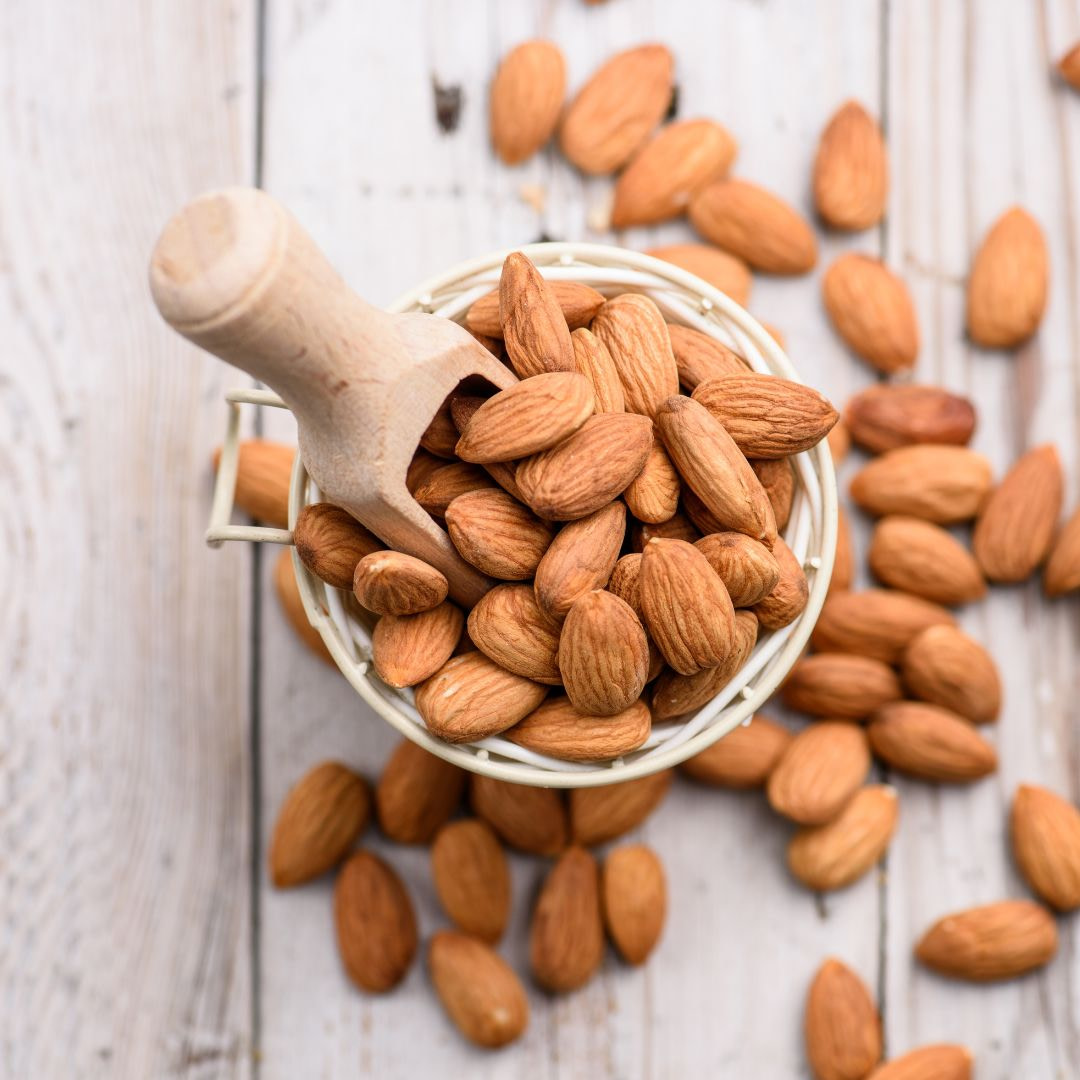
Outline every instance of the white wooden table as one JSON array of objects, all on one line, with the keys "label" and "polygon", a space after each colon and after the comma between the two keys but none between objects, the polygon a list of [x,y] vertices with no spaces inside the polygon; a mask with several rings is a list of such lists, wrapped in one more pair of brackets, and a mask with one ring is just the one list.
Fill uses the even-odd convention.
[{"label": "white wooden table", "polygon": [[[909,946],[928,923],[947,910],[1024,892],[1006,853],[1005,808],[1018,781],[1035,780],[1080,797],[1078,603],[1043,604],[1035,586],[1001,590],[962,620],[1000,660],[1006,687],[998,775],[968,790],[898,781],[903,818],[884,873],[821,901],[791,884],[782,867],[786,830],[757,798],[679,787],[641,834],[663,854],[671,877],[671,920],[660,952],[641,972],[612,961],[584,992],[559,1001],[532,994],[533,1024],[523,1043],[497,1056],[468,1049],[442,1016],[419,965],[394,995],[363,998],[345,982],[334,948],[328,882],[280,895],[268,888],[263,868],[267,833],[284,790],[312,762],[337,755],[374,774],[394,740],[343,682],[295,644],[270,594],[268,554],[203,547],[211,454],[225,419],[222,391],[242,380],[167,333],[150,307],[144,269],[156,231],[176,206],[211,185],[259,182],[291,206],[358,290],[378,303],[467,256],[540,237],[619,240],[632,247],[689,235],[684,225],[598,237],[587,224],[609,185],[582,179],[549,152],[518,171],[497,166],[487,148],[486,86],[498,57],[520,39],[543,33],[565,48],[573,87],[615,49],[655,37],[675,48],[682,115],[711,114],[730,126],[742,144],[736,168],[805,207],[815,138],[829,113],[850,95],[882,114],[895,177],[887,224],[876,232],[824,241],[822,266],[848,247],[883,254],[912,284],[925,336],[919,375],[971,393],[981,410],[976,445],[1002,467],[1027,445],[1053,438],[1067,463],[1071,507],[1080,481],[1080,99],[1054,83],[1049,65],[1080,33],[1076,0],[615,0],[594,9],[577,0],[183,0],[9,1],[0,7],[0,476],[3,480],[0,641],[0,1077],[161,1077],[802,1077],[801,1006],[807,981],[826,953],[841,956],[879,991],[890,1052],[937,1040],[965,1041],[977,1054],[979,1080],[1070,1080],[1080,1075],[1080,931],[1065,920],[1059,956],[1043,974],[987,990],[944,982],[912,966]],[[1016,200],[1042,220],[1051,246],[1054,288],[1042,336],[1015,356],[977,353],[962,340],[963,274],[983,227]],[[815,280],[759,280],[750,308],[783,329],[804,376],[841,400],[872,377],[839,347],[823,318]],[[394,850],[428,932],[440,923],[423,850]],[[525,907],[543,866],[515,859],[516,911],[505,952],[522,967]],[[436,125],[433,82],[464,94],[456,131]],[[547,189],[542,213],[518,197],[523,182]],[[267,434],[288,436],[287,418],[264,417]]]}]

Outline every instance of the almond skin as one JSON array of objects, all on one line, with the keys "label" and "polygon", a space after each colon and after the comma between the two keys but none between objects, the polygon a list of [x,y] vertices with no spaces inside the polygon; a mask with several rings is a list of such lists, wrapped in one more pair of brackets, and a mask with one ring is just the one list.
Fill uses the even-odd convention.
[{"label": "almond skin", "polygon": [[499,287],[499,311],[506,351],[515,372],[523,379],[546,372],[572,372],[576,371],[569,327],[553,290],[530,260],[520,252],[513,252],[504,260]]},{"label": "almond skin", "polygon": [[710,242],[741,258],[755,269],[774,274],[800,274],[810,270],[817,262],[817,244],[812,228],[796,210],[773,193],[747,181],[731,179],[718,181],[705,187],[690,203],[689,216],[694,228]]},{"label": "almond skin", "polygon": [[486,574],[503,580],[519,581],[531,578],[553,538],[554,529],[506,492],[496,489],[481,489],[458,496],[446,507],[445,518],[450,537],[462,558]]},{"label": "almond skin", "polygon": [[598,787],[570,789],[569,795],[570,831],[575,843],[590,846],[601,844],[621,836],[639,826],[658,807],[669,791],[672,778],[672,770],[665,770],[633,780]]},{"label": "almond skin", "polygon": [[460,805],[467,774],[456,766],[430,753],[410,740],[402,739],[385,764],[375,790],[375,803],[380,828],[389,839],[399,844],[426,844],[455,812]]},{"label": "almond skin", "polygon": [[457,434],[457,430],[452,417],[452,407],[456,394],[452,393],[443,402],[420,438],[421,448],[442,459],[453,459]]},{"label": "almond skin", "polygon": [[327,584],[340,589],[352,590],[355,567],[363,557],[382,549],[384,545],[346,511],[329,503],[318,503],[304,507],[298,516],[293,532],[293,540],[298,556],[306,568]]},{"label": "almond skin", "polygon": [[872,714],[867,731],[873,753],[891,767],[921,779],[942,782],[966,782],[978,779],[996,771],[997,755],[993,747],[979,736],[965,719],[945,709],[924,703],[903,701],[888,704]]},{"label": "almond skin", "polygon": [[868,1076],[865,1080],[971,1080],[973,1059],[971,1053],[963,1046],[947,1044],[935,1044],[911,1051],[882,1065]]},{"label": "almond skin", "polygon": [[653,444],[645,464],[641,471],[624,491],[623,497],[632,514],[640,521],[653,524],[659,524],[671,519],[677,511],[681,486],[678,474],[661,442],[654,434]]},{"label": "almond skin", "polygon": [[[237,472],[233,504],[254,520],[276,528],[289,529],[288,509],[291,478],[296,452],[296,447],[261,439],[242,440],[238,445]],[[219,447],[214,453],[213,462],[215,470],[219,467],[221,452]]]},{"label": "almond skin", "polygon": [[416,706],[431,733],[450,742],[472,742],[504,731],[537,707],[546,695],[547,688],[504,670],[478,651],[451,658],[434,676],[418,686],[415,692]]},{"label": "almond skin", "polygon": [[782,537],[777,537],[772,549],[780,570],[780,578],[773,590],[753,608],[762,628],[769,630],[779,629],[792,623],[803,611],[808,603],[809,589],[805,574],[801,565]]},{"label": "almond skin", "polygon": [[339,950],[347,974],[361,989],[375,993],[387,992],[402,980],[411,965],[417,949],[417,927],[412,903],[400,878],[390,866],[368,851],[359,851],[350,857],[339,873],[334,890],[334,912]]},{"label": "almond skin", "polygon": [[973,553],[986,577],[993,582],[1013,583],[1022,581],[1031,575],[1046,556],[1052,543],[1062,506],[1064,481],[1059,456],[1054,445],[1045,444],[1028,452],[1017,461],[982,505],[973,534]]},{"label": "almond skin", "polygon": [[928,445],[916,445],[891,450],[864,466],[851,481],[850,491],[853,499],[861,508],[874,515],[902,514],[941,524],[957,523],[974,518],[991,487],[992,473],[989,461],[983,456],[964,447]]},{"label": "almond skin", "polygon": [[644,701],[636,700],[625,709],[613,715],[597,716],[584,713],[564,697],[545,703],[505,733],[505,738],[518,745],[562,760],[575,761],[608,761],[632,752],[644,743],[651,731],[651,714]]},{"label": "almond skin", "polygon": [[648,644],[644,630],[631,607],[612,593],[595,589],[579,598],[566,616],[559,644],[559,668],[568,697],[577,708],[588,716],[613,716],[630,707],[640,695],[644,687],[649,667]]},{"label": "almond skin", "polygon": [[454,462],[445,465],[433,472],[414,492],[414,498],[424,510],[434,517],[442,518],[453,501],[461,495],[478,490],[497,490],[495,482],[482,467],[462,462]]},{"label": "almond skin", "polygon": [[783,459],[773,460],[751,460],[750,464],[772,506],[777,529],[781,531],[786,528],[793,503],[795,487],[795,473],[790,461]]},{"label": "almond skin", "polygon": [[802,825],[819,825],[834,819],[851,799],[865,780],[871,764],[869,747],[866,735],[861,728],[848,723],[823,721],[807,727],[794,738],[768,777],[767,796],[772,809]]},{"label": "almond skin", "polygon": [[829,957],[818,970],[808,990],[804,1016],[804,1032],[807,1055],[815,1080],[864,1080],[867,1074],[881,1059],[883,1048],[881,1021],[872,997],[864,982],[849,968],[838,960]]},{"label": "almond skin", "polygon": [[966,604],[983,598],[987,588],[981,569],[970,552],[946,530],[934,524],[900,514],[880,519],[873,532],[868,557],[871,570],[882,583],[939,604],[950,605]]},{"label": "almond skin", "polygon": [[684,761],[680,767],[683,773],[699,782],[718,787],[744,790],[762,787],[793,738],[790,730],[759,714],[754,716],[751,722],[737,727],[705,750]]},{"label": "almond skin", "polygon": [[736,608],[750,607],[758,603],[772,592],[780,580],[780,567],[776,557],[765,545],[738,532],[721,532],[707,535],[693,545],[705,556],[711,567],[725,585],[731,601]]},{"label": "almond skin", "polygon": [[829,268],[821,282],[826,311],[837,332],[849,347],[878,371],[889,374],[908,370],[914,366],[919,352],[919,330],[913,302],[906,285],[879,260],[862,254],[849,253],[839,257]]},{"label": "almond skin", "polygon": [[559,135],[560,146],[565,157],[583,172],[594,175],[611,173],[629,160],[661,120],[668,107],[672,95],[673,59],[669,49],[657,44],[647,44],[617,54],[596,71],[579,92],[564,114]]},{"label": "almond skin", "polygon": [[849,100],[843,104],[831,118],[820,139],[813,171],[813,187],[815,206],[822,219],[833,228],[856,231],[867,229],[881,221],[885,213],[889,182],[887,152],[879,125],[859,102]]},{"label": "almond skin", "polygon": [[275,588],[282,610],[297,636],[313,653],[326,663],[336,668],[336,664],[319,631],[311,625],[304,608],[295,574],[292,555],[288,548],[284,548],[275,562],[273,575]]},{"label": "almond skin", "polygon": [[593,392],[594,412],[625,412],[625,396],[614,361],[605,344],[585,327],[573,330],[571,337],[573,342],[575,361],[578,372],[588,380]]},{"label": "almond skin", "polygon": [[1013,978],[1044,966],[1057,953],[1058,935],[1053,916],[1042,905],[1026,900],[1006,900],[954,913],[939,920],[926,931],[915,947],[915,955],[924,965],[941,974],[973,982],[985,982]]},{"label": "almond skin", "polygon": [[502,936],[509,917],[511,898],[511,879],[507,858],[494,832],[489,825],[479,819],[462,819],[445,824],[436,835],[431,851],[432,878],[443,910],[460,930],[490,944],[495,944]]},{"label": "almond skin", "polygon": [[513,784],[474,774],[471,780],[470,799],[473,811],[490,825],[505,843],[518,850],[537,855],[555,855],[566,847],[569,834],[567,810],[559,790]]},{"label": "almond skin", "polygon": [[694,329],[676,324],[668,324],[668,331],[680,383],[686,391],[691,392],[699,385],[707,380],[732,375],[743,375],[749,370],[745,361],[729,348],[710,336]]},{"label": "almond skin", "polygon": [[727,174],[738,150],[735,141],[725,128],[711,120],[697,119],[672,123],[662,128],[636,155],[619,177],[615,185],[611,224],[616,229],[655,223],[675,217],[684,212],[692,196],[705,185]]},{"label": "almond skin", "polygon": [[864,875],[879,861],[890,843],[898,818],[898,801],[894,789],[879,784],[861,788],[836,818],[827,824],[800,829],[791,840],[788,849],[788,865],[793,875],[809,888],[819,891],[829,891],[845,887]]},{"label": "almond skin", "polygon": [[606,413],[593,416],[573,435],[554,448],[524,460],[517,468],[516,480],[529,505],[539,516],[548,520],[571,521],[585,517],[606,505],[626,488],[644,466],[652,446],[652,427],[647,418],[630,413]]},{"label": "almond skin", "polygon": [[1049,262],[1044,235],[1035,219],[1018,205],[1004,213],[991,227],[974,257],[967,287],[967,323],[969,335],[974,342],[987,348],[1010,348],[1020,345],[1036,332],[1044,314],[1048,292]]},{"label": "almond skin", "polygon": [[734,611],[726,588],[705,557],[694,545],[676,539],[652,539],[644,548],[638,583],[641,607],[651,636],[670,666],[684,676],[722,665],[735,649]]},{"label": "almond skin", "polygon": [[711,245],[688,243],[670,245],[648,249],[646,254],[672,264],[700,278],[708,284],[728,296],[742,307],[746,306],[750,296],[753,280],[749,267],[742,259]]},{"label": "almond skin", "polygon": [[309,770],[288,793],[280,808],[271,839],[268,858],[272,883],[279,888],[295,886],[319,876],[338,864],[345,856],[363,830],[370,815],[371,800],[364,780],[340,762],[326,761]]},{"label": "almond skin", "polygon": [[476,647],[497,664],[516,675],[547,685],[559,685],[561,681],[558,665],[559,623],[540,608],[530,584],[503,584],[491,589],[475,606],[468,616],[468,633]]},{"label": "almond skin", "polygon": [[1046,596],[1053,598],[1066,594],[1080,587],[1080,510],[1076,510],[1067,521],[1055,538],[1050,549],[1043,576],[1043,586]]},{"label": "almond skin", "polygon": [[[702,532],[698,530],[686,514],[678,512],[666,522],[651,524],[633,522],[631,530],[631,548],[634,553],[640,553],[651,539],[679,539],[693,544],[702,537]],[[691,499],[695,498],[690,490],[684,490],[684,503],[688,505]],[[709,525],[716,525],[711,520]]]},{"label": "almond skin", "polygon": [[352,588],[357,601],[368,610],[385,615],[409,615],[429,610],[444,602],[448,592],[448,582],[441,572],[421,560],[397,551],[383,550],[364,556],[355,566]]},{"label": "almond skin", "polygon": [[769,499],[746,459],[722,425],[697,401],[676,395],[665,402],[656,416],[656,428],[683,480],[701,500],[723,528],[741,532],[772,546],[776,538],[776,524]]},{"label": "almond skin", "polygon": [[1057,911],[1066,912],[1080,908],[1080,809],[1045,788],[1033,785],[1019,785],[1013,800],[1010,821],[1013,854],[1020,871],[1035,893]]},{"label": "almond skin", "polygon": [[609,590],[629,604],[642,621],[643,615],[640,604],[640,592],[638,582],[642,555],[638,553],[630,553],[617,560],[606,586]]},{"label": "almond skin", "polygon": [[502,1047],[517,1040],[528,1027],[529,1009],[525,990],[512,968],[487,944],[467,935],[449,931],[440,931],[431,938],[428,954],[428,964],[433,985],[447,1013],[464,1037],[477,1046],[490,1049]]},{"label": "almond skin", "polygon": [[782,687],[781,696],[786,706],[811,715],[851,720],[861,720],[889,702],[902,699],[901,685],[894,671],[884,662],[868,657],[837,653],[818,653],[801,659],[794,667]]},{"label": "almond skin", "polygon": [[[589,286],[577,282],[545,279],[546,287],[545,296],[553,296],[570,330],[587,327],[605,300],[604,295]],[[465,317],[466,327],[471,333],[502,341],[504,330],[500,309],[500,289],[495,289],[476,300],[469,308]]]},{"label": "almond skin", "polygon": [[970,400],[940,387],[924,385],[879,383],[860,391],[849,400],[844,413],[844,420],[854,441],[867,450],[875,454],[905,446],[923,443],[967,446],[974,432],[977,420],[975,408]]},{"label": "almond skin", "polygon": [[811,647],[822,652],[841,652],[867,656],[892,664],[898,660],[906,647],[920,633],[929,626],[955,623],[952,615],[940,606],[902,592],[879,589],[869,589],[852,592],[842,592],[827,598],[810,639]]},{"label": "almond skin", "polygon": [[372,635],[372,660],[377,673],[387,685],[399,688],[414,686],[435,674],[452,656],[462,636],[464,618],[459,608],[447,601],[428,611],[400,616],[387,615],[379,618]]},{"label": "almond skin", "polygon": [[526,161],[548,142],[554,132],[564,100],[566,75],[563,55],[557,46],[546,40],[532,40],[516,46],[501,61],[492,84],[490,98],[490,126],[492,142],[496,152],[505,164],[514,165]]},{"label": "almond skin", "polygon": [[817,391],[803,384],[775,376],[747,373],[707,381],[698,385],[691,397],[706,407],[713,416],[720,421],[745,456],[757,459],[783,458],[809,449],[822,440],[837,421],[838,414],[829,401]]},{"label": "almond skin", "polygon": [[603,864],[601,883],[602,910],[608,935],[625,961],[633,965],[643,964],[655,947],[661,935],[666,916],[667,902],[666,878],[659,858],[649,847],[639,844],[620,847],[610,853]]},{"label": "almond skin", "polygon": [[938,625],[929,628],[917,636],[906,649],[901,659],[900,669],[906,686],[915,697],[951,710],[976,723],[986,723],[996,719],[1000,710],[1001,696],[1000,677],[993,659],[981,645],[954,626]]}]

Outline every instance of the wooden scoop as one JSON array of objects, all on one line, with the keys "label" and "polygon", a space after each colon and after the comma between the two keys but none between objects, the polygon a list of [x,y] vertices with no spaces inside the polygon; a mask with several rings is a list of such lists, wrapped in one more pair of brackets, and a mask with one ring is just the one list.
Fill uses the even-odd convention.
[{"label": "wooden scoop", "polygon": [[166,226],[151,257],[150,282],[154,300],[166,321],[188,339],[267,384],[282,397],[297,419],[301,457],[325,499],[344,508],[390,546],[429,562],[445,575],[455,600],[471,606],[495,583],[460,558],[448,536],[408,493],[404,477],[420,438],[447,396],[463,378],[479,376],[501,389],[516,383],[516,377],[461,327],[447,319],[421,313],[389,314],[368,305],[348,288],[293,217],[275,199],[256,189],[234,188],[206,194],[182,209]]}]

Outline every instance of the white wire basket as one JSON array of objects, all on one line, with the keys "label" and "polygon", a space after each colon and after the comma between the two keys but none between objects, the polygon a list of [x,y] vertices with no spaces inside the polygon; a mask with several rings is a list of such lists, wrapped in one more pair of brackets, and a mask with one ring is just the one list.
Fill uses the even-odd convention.
[{"label": "white wire basket", "polygon": [[[683,720],[656,725],[642,748],[607,763],[566,762],[519,746],[498,735],[470,744],[450,744],[431,735],[415,707],[412,690],[390,688],[379,679],[370,660],[373,617],[362,610],[349,593],[326,585],[305,568],[293,551],[293,561],[307,618],[321,635],[338,666],[362,699],[395,729],[434,754],[467,770],[514,783],[561,788],[595,786],[633,779],[676,765],[750,720],[780,684],[805,647],[824,601],[834,559],[837,525],[836,474],[825,442],[795,457],[796,484],[791,516],[782,535],[808,574],[809,600],[803,613],[781,631],[763,632],[746,664],[711,702]],[[569,243],[541,243],[514,249],[524,251],[546,278],[580,281],[608,296],[635,291],[652,297],[668,320],[709,334],[745,358],[754,370],[796,380],[799,376],[778,344],[744,309],[697,277],[657,259],[610,246]],[[250,388],[229,393],[230,411],[207,538],[213,546],[232,539],[291,544],[291,528],[304,505],[319,501],[319,494],[297,454],[291,483],[288,530],[230,525],[237,464],[240,403],[285,408],[275,394]],[[496,286],[508,250],[463,263],[398,299],[391,312],[423,311],[463,322],[470,304]]]}]

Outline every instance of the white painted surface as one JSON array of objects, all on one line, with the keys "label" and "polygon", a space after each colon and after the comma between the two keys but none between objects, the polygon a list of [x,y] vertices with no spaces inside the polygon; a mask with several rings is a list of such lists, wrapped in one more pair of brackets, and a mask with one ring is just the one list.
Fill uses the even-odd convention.
[{"label": "white painted surface", "polygon": [[[341,756],[374,778],[394,739],[337,676],[297,647],[272,598],[265,552],[253,625],[249,553],[203,549],[200,534],[210,501],[206,459],[224,421],[223,389],[240,381],[165,333],[148,306],[143,263],[169,211],[206,186],[255,179],[257,20],[255,2],[67,5],[10,3],[1,12],[4,156],[0,157],[0,401],[3,405],[2,638],[10,676],[0,697],[3,856],[0,860],[0,1076],[566,1077],[802,1077],[801,1009],[806,983],[825,954],[836,954],[884,989],[887,1039],[894,1053],[935,1038],[966,1042],[977,1054],[979,1080],[1080,1076],[1080,961],[1075,923],[1062,922],[1062,952],[1043,975],[985,990],[943,982],[910,965],[910,944],[929,922],[954,907],[1024,892],[1008,860],[1004,811],[1017,781],[1035,779],[1080,796],[1076,603],[1044,604],[1034,586],[1000,591],[963,621],[992,647],[1006,678],[1001,774],[971,789],[941,790],[900,780],[902,820],[886,874],[819,903],[785,877],[785,829],[757,798],[679,786],[642,832],[668,865],[672,907],[665,941],[649,966],[632,972],[608,957],[602,976],[575,997],[556,1001],[532,992],[532,1029],[520,1045],[495,1056],[467,1048],[442,1016],[419,964],[395,994],[364,998],[343,979],[334,947],[328,881],[280,895],[267,887],[261,865],[274,812],[288,786],[314,761]],[[580,178],[550,151],[516,171],[497,165],[487,148],[485,87],[498,57],[520,39],[544,33],[566,49],[572,89],[615,49],[658,37],[676,50],[682,116],[713,115],[739,138],[738,170],[807,208],[810,165],[819,128],[839,101],[854,95],[886,116],[895,181],[887,227],[858,237],[825,239],[821,267],[849,247],[881,253],[913,284],[925,341],[919,374],[972,393],[981,408],[976,444],[1002,466],[1027,444],[1056,440],[1076,491],[1078,470],[1077,184],[1080,100],[1053,82],[1048,65],[1080,32],[1076,3],[731,0],[724,4],[553,1],[266,0],[262,182],[291,206],[359,292],[384,304],[425,276],[485,250],[538,238],[607,239],[641,247],[690,235],[681,223],[614,237],[587,228],[609,184]],[[1044,223],[1052,246],[1054,295],[1041,339],[1014,357],[971,351],[962,338],[963,277],[976,238],[1002,208],[1019,199]],[[821,310],[813,281],[757,280],[750,309],[787,332],[791,356],[809,379],[840,400],[873,377],[836,343]],[[391,849],[369,831],[369,842],[392,857],[413,892],[425,933],[441,925],[423,850]],[[544,863],[515,857],[516,912],[503,952],[524,970],[526,909]],[[441,134],[432,107],[432,77],[465,90],[459,129]],[[542,214],[518,198],[523,182],[548,190]],[[266,432],[286,436],[290,419],[267,411]],[[257,709],[248,697],[257,661]]]}]

